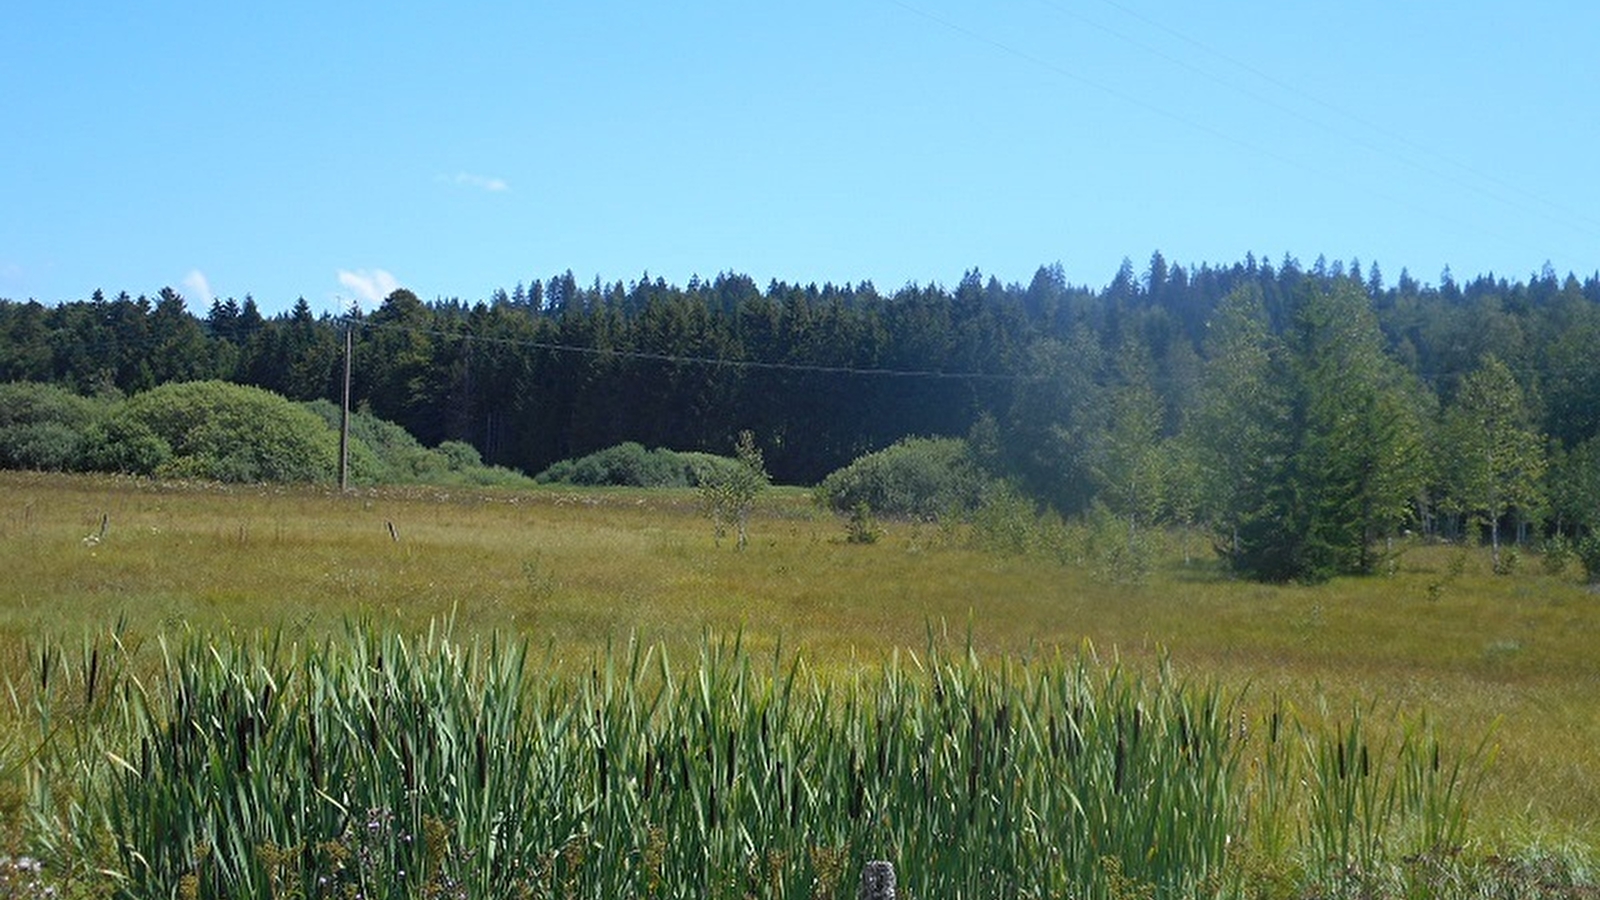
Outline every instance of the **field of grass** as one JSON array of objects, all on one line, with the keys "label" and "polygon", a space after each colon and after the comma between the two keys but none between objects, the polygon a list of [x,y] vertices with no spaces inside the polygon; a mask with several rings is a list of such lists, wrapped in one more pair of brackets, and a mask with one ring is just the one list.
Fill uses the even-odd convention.
[{"label": "field of grass", "polygon": [[1070,533],[1053,554],[980,551],[960,528],[891,523],[875,545],[846,544],[843,525],[797,491],[771,491],[757,509],[747,550],[715,545],[693,494],[615,490],[365,490],[345,497],[314,488],[222,487],[0,472],[0,657],[13,681],[27,678],[49,636],[71,645],[118,627],[130,647],[167,637],[277,631],[288,641],[312,643],[345,633],[351,620],[410,635],[448,621],[458,641],[494,634],[528,640],[538,659],[581,673],[606,646],[627,647],[635,637],[689,659],[709,636],[739,635],[750,654],[797,653],[826,678],[881,672],[893,657],[927,653],[930,631],[989,665],[1092,654],[1134,672],[1155,673],[1164,656],[1178,675],[1241,696],[1241,728],[1277,706],[1334,735],[1359,713],[1379,735],[1387,722],[1428,720],[1446,745],[1468,755],[1487,739],[1485,777],[1472,810],[1472,841],[1498,854],[1533,859],[1547,852],[1587,860],[1600,842],[1600,599],[1569,573],[1550,574],[1531,553],[1511,577],[1491,574],[1485,553],[1442,545],[1404,547],[1391,574],[1312,587],[1255,585],[1227,579],[1209,560],[1186,565],[1173,546],[1140,584],[1112,584],[1073,559]]}]

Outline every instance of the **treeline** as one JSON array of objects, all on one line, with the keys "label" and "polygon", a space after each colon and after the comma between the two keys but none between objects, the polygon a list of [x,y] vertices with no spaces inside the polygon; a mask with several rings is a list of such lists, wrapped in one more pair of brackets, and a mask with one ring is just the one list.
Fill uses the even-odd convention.
[{"label": "treeline", "polygon": [[[1243,553],[1255,531],[1282,533],[1266,523],[1298,517],[1314,537],[1290,555],[1290,570],[1370,568],[1372,542],[1401,528],[1463,530],[1474,518],[1524,537],[1537,527],[1580,537],[1600,521],[1583,487],[1600,420],[1600,276],[1559,278],[1551,269],[1518,282],[1489,276],[1425,286],[1404,272],[1390,285],[1375,264],[1246,260],[1226,266],[1170,264],[1157,252],[1142,272],[1127,261],[1103,290],[1070,285],[1058,266],[1041,267],[1026,286],[968,272],[954,288],[914,284],[887,294],[870,285],[758,284],[736,273],[676,286],[657,278],[580,286],[570,272],[503,290],[479,302],[423,301],[404,289],[347,320],[314,316],[303,299],[289,313],[264,318],[253,301],[220,300],[198,316],[170,289],[152,298],[101,295],[56,306],[0,301],[0,380],[46,380],[85,393],[134,392],[166,382],[216,378],[262,387],[295,399],[338,399],[345,325],[354,329],[354,402],[434,445],[447,440],[470,442],[489,463],[530,471],[623,442],[726,454],[741,429],[757,434],[770,472],[781,482],[813,483],[853,459],[909,435],[967,436],[982,463],[1066,515],[1105,505],[1132,523],[1191,519],[1212,524],[1227,553]],[[1492,430],[1469,403],[1509,403],[1498,451],[1516,443],[1520,482],[1482,454],[1467,460],[1468,436]],[[1318,546],[1342,546],[1330,564]],[[1485,467],[1501,480],[1485,487]]]}]

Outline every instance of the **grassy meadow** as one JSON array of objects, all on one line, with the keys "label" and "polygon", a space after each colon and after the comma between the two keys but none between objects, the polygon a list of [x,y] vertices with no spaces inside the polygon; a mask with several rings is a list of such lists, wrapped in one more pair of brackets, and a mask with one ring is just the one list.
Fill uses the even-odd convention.
[{"label": "grassy meadow", "polygon": [[[1342,736],[1362,720],[1360,747],[1405,747],[1422,729],[1483,778],[1470,803],[1469,844],[1482,855],[1533,861],[1555,855],[1582,870],[1600,844],[1600,599],[1571,571],[1553,573],[1529,552],[1509,577],[1491,574],[1486,551],[1421,544],[1400,548],[1391,573],[1312,587],[1259,585],[1231,580],[1217,569],[1199,536],[1166,535],[1151,573],[1135,584],[1099,577],[1084,536],[1068,528],[1026,553],[988,550],[963,527],[888,522],[876,544],[847,544],[843,523],[795,490],[769,490],[757,508],[746,550],[716,542],[693,493],[596,489],[372,489],[341,496],[320,488],[230,487],[5,472],[0,477],[0,654],[13,689],[9,716],[28,718],[28,692],[15,687],[38,679],[41,647],[79,647],[114,630],[146,673],[159,670],[158,642],[274,634],[285,644],[316,646],[344,640],[354,621],[386,634],[421,635],[448,626],[452,640],[525,639],[537,676],[599,681],[595,659],[621,660],[662,681],[659,666],[626,662],[636,647],[686,661],[736,635],[749,659],[799,659],[824,684],[899,684],[900,672],[939,671],[936,658],[975,659],[983,672],[1016,670],[1018,683],[1044,682],[1085,661],[1157,686],[1127,702],[1131,722],[1149,709],[1231,710],[1214,737],[1266,727],[1279,711],[1305,724],[1309,757],[1326,750],[1343,775]],[[1237,752],[1235,777],[1246,783],[1273,765],[1259,735]],[[783,884],[817,884],[829,859],[817,849]],[[1121,779],[1124,717],[1106,746]],[[1119,868],[1098,881],[1106,897],[1128,888]],[[1203,687],[1181,696],[1164,692],[1168,678]],[[649,750],[609,758],[649,767]],[[991,690],[989,677],[968,673],[974,695]],[[639,858],[660,837],[641,825]],[[636,720],[619,719],[618,734],[644,734]],[[1274,896],[1266,880],[1240,895]],[[642,869],[632,884],[645,894],[652,878]],[[1048,778],[1014,760],[1020,778]],[[1028,708],[1048,711],[1055,700],[1034,698]],[[1019,715],[1001,698],[992,715]],[[804,896],[793,886],[763,895]]]}]

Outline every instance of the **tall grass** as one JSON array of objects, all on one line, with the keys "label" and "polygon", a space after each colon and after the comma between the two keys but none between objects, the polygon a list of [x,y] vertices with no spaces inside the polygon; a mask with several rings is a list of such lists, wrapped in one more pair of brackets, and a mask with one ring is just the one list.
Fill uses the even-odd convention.
[{"label": "tall grass", "polygon": [[852,674],[824,675],[781,653],[757,657],[735,640],[705,640],[687,665],[638,641],[597,655],[581,674],[492,636],[461,644],[439,628],[413,638],[364,626],[319,643],[292,643],[273,635],[183,636],[142,651],[113,637],[68,653],[50,644],[29,655],[31,672],[10,694],[37,729],[7,751],[32,788],[30,844],[60,876],[132,897],[783,897],[849,897],[866,859],[895,860],[902,894],[914,898],[1264,896],[1270,869],[1286,892],[1320,884],[1378,884],[1423,850],[1450,856],[1464,839],[1470,778],[1423,726],[1381,732],[1359,717],[1329,729],[1281,704],[1259,718],[1218,685],[1187,682],[1164,665],[1142,674],[1082,653],[992,664],[941,643]]}]

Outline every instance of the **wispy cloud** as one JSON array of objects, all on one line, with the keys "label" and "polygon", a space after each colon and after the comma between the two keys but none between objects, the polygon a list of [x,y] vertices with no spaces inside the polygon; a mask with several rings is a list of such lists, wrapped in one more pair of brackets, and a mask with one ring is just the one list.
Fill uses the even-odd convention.
[{"label": "wispy cloud", "polygon": [[339,270],[337,276],[340,284],[370,306],[377,306],[392,293],[401,287],[398,281],[389,271],[381,269],[371,270]]},{"label": "wispy cloud", "polygon": [[193,299],[203,306],[208,306],[214,301],[215,297],[208,280],[204,273],[197,269],[193,269],[182,279],[182,284]]},{"label": "wispy cloud", "polygon": [[501,192],[509,190],[509,185],[504,179],[461,171],[449,176],[441,176],[440,180],[461,187],[471,188],[491,192]]}]

